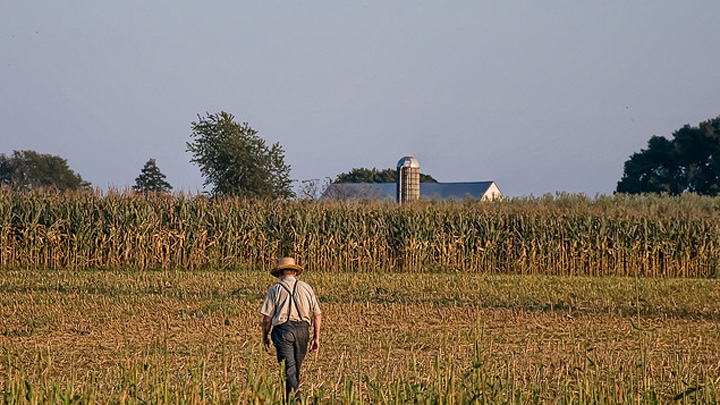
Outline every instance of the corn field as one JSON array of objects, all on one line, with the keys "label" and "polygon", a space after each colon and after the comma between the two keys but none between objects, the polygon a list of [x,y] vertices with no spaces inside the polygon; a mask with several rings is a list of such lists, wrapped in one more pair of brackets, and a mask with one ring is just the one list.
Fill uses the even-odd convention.
[{"label": "corn field", "polygon": [[492,202],[420,202],[399,206],[395,204],[292,201],[279,202],[236,199],[216,199],[198,195],[146,195],[120,192],[63,194],[38,193],[20,194],[0,190],[0,267],[5,268],[133,268],[138,269],[267,267],[277,255],[293,255],[308,269],[379,271],[447,271],[460,270],[485,273],[606,276],[717,277],[720,273],[720,199],[687,195],[682,197],[557,195]]}]

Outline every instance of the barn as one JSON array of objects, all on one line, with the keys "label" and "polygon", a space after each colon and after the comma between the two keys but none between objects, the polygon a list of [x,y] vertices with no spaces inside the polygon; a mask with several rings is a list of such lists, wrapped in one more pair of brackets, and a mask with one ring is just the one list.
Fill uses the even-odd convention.
[{"label": "barn", "polygon": [[397,164],[398,176],[398,181],[394,183],[333,183],[329,185],[320,199],[327,200],[333,199],[346,201],[353,200],[368,200],[372,199],[384,201],[394,201],[403,202],[415,199],[440,200],[453,200],[462,201],[471,199],[485,201],[497,200],[504,198],[495,181],[419,183],[419,164],[413,156],[405,156]]},{"label": "barn", "polygon": [[[431,200],[451,200],[462,201],[470,199],[488,201],[502,199],[503,195],[494,181],[472,182],[420,183],[420,198]],[[346,201],[351,200],[366,200],[371,199],[396,201],[397,195],[397,183],[334,183],[329,185],[320,199],[334,199]]]}]

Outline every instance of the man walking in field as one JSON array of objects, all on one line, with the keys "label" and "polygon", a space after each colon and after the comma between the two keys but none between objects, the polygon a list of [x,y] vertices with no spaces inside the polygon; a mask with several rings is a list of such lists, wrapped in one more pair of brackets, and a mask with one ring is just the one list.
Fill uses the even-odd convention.
[{"label": "man walking in field", "polygon": [[[278,362],[285,365],[286,385],[286,395],[288,399],[293,391],[297,394],[300,380],[300,368],[310,343],[310,354],[319,351],[320,342],[321,312],[315,295],[311,287],[306,283],[295,278],[303,272],[303,268],[295,264],[295,259],[287,257],[278,259],[269,273],[278,278],[278,282],[269,289],[259,312],[263,315],[262,327],[264,347],[269,348],[271,339],[276,349]],[[309,328],[312,322],[314,333],[312,340],[309,343]]]}]

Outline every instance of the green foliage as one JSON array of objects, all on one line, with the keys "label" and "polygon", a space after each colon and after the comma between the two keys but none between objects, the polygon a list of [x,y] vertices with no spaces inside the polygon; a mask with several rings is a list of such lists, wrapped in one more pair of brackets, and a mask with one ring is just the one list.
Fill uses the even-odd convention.
[{"label": "green foliage", "polygon": [[290,174],[290,166],[285,163],[283,149],[278,142],[268,147],[263,139],[247,123],[239,124],[235,122],[232,114],[222,112],[214,114],[207,113],[205,117],[198,115],[198,121],[192,123],[192,142],[187,142],[187,150],[193,154],[191,161],[199,166],[206,185],[212,186],[212,195],[229,195],[256,198],[268,198],[275,199],[292,197]]},{"label": "green foliage", "polygon": [[167,192],[172,190],[172,186],[165,180],[166,176],[159,169],[156,164],[155,159],[149,159],[145,164],[139,176],[135,179],[136,185],[132,188],[137,192]]},{"label": "green foliage", "polygon": [[715,196],[720,193],[720,117],[700,123],[698,127],[685,126],[673,133],[673,139],[669,140],[663,137],[653,136],[648,142],[648,148],[634,154],[625,163],[623,176],[616,187],[619,193],[665,193],[676,195],[686,192]]},{"label": "green foliage", "polygon": [[[361,168],[353,168],[350,172],[338,174],[334,183],[395,183],[397,180],[397,171],[390,168],[384,170]],[[438,183],[432,176],[421,173],[420,176],[420,182],[425,183]]]},{"label": "green foliage", "polygon": [[89,188],[90,184],[69,168],[66,160],[58,156],[38,153],[34,151],[26,150],[22,151],[14,151],[10,157],[0,153],[0,185],[4,184],[16,191],[27,191],[39,189],[54,189],[58,191],[75,190],[85,188]]}]

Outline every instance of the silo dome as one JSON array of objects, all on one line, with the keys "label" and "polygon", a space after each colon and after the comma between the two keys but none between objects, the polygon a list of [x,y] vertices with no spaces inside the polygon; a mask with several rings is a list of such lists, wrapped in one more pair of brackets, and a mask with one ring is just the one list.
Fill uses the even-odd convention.
[{"label": "silo dome", "polygon": [[412,156],[406,156],[399,160],[397,165],[397,169],[399,169],[403,167],[410,168],[418,168],[419,170],[420,166],[418,160]]}]

